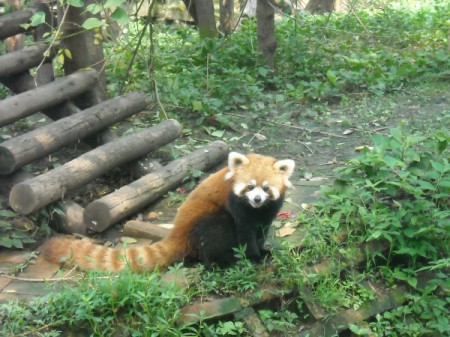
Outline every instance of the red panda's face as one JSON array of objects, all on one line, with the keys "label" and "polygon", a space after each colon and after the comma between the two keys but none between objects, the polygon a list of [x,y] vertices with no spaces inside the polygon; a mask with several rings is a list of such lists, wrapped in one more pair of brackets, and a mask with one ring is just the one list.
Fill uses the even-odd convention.
[{"label": "red panda's face", "polygon": [[232,192],[238,196],[246,199],[252,207],[257,208],[262,207],[268,200],[276,200],[284,195],[286,188],[292,186],[289,179],[296,165],[293,160],[277,160],[271,157],[252,154],[245,156],[235,152],[230,152],[228,159],[228,167],[229,171],[225,178],[232,181]]}]

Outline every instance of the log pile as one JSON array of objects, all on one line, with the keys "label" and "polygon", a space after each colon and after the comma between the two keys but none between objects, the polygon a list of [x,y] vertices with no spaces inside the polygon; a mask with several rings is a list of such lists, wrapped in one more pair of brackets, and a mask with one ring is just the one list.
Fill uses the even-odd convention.
[{"label": "log pile", "polygon": [[[74,72],[67,76],[55,80],[51,62],[57,51],[58,45],[50,48],[45,44],[38,44],[0,55],[0,82],[11,90],[14,95],[0,101],[0,128],[16,123],[37,113],[44,113],[49,119],[45,125],[25,132],[0,143],[0,194],[8,198],[10,206],[16,212],[23,215],[33,214],[52,204],[60,210],[54,218],[59,229],[64,232],[85,234],[88,230],[100,232],[147,206],[181,184],[191,169],[208,170],[223,161],[227,154],[227,145],[222,142],[216,142],[162,166],[152,155],[156,150],[178,138],[181,133],[181,126],[176,120],[167,120],[139,131],[124,136],[107,128],[145,110],[149,104],[148,96],[142,92],[134,92],[87,105],[83,98],[102,81],[98,71],[92,69]],[[85,209],[72,198],[89,184],[95,185],[96,179],[109,173],[118,166],[127,169],[137,180],[97,200],[92,200]],[[83,154],[55,168],[43,172],[30,172],[34,166],[30,166],[24,171],[24,166],[40,161],[60,150],[83,141],[85,150]],[[21,24],[27,23],[36,10],[32,9],[0,16],[0,40],[25,31]]]}]

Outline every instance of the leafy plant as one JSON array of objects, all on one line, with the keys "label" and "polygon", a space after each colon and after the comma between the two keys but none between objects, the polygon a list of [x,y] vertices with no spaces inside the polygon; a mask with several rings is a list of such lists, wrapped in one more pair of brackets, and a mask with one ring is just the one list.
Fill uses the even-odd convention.
[{"label": "leafy plant", "polygon": [[32,333],[36,336],[59,336],[61,329],[81,331],[87,335],[104,336],[111,336],[115,334],[139,336],[154,336],[183,335],[181,327],[177,328],[175,324],[179,314],[179,308],[189,300],[188,295],[174,283],[161,282],[159,273],[137,274],[127,270],[115,276],[102,274],[90,273],[73,285],[66,285],[62,290],[34,300],[25,305],[14,302],[0,305],[0,331],[2,335],[8,336]]},{"label": "leafy plant", "polygon": [[[449,147],[450,137],[447,130],[435,132],[429,135],[409,133],[399,128],[392,128],[389,136],[373,136],[373,147],[366,147],[358,157],[349,161],[346,166],[336,170],[336,179],[333,185],[322,187],[322,199],[309,211],[300,215],[300,221],[310,226],[304,248],[305,252],[292,250],[293,254],[280,254],[275,257],[275,263],[281,274],[298,273],[294,261],[311,262],[309,251],[319,253],[325,245],[332,247],[323,253],[323,259],[331,259],[336,263],[350,255],[354,245],[375,240],[382,240],[388,243],[390,248],[385,263],[377,267],[388,284],[405,282],[414,288],[418,287],[417,275],[420,270],[439,270],[425,287],[408,294],[409,302],[401,307],[377,316],[377,322],[370,323],[370,329],[378,333],[389,331],[388,336],[419,336],[431,333],[441,333],[448,328],[448,308],[446,296],[439,291],[439,284],[448,283],[445,271],[448,266],[450,182]],[[342,280],[339,272],[334,276],[329,274],[325,276],[307,275],[316,301],[333,310],[333,303],[356,306],[363,300],[370,299],[370,295],[361,292],[355,299],[346,294],[355,294],[355,283]],[[367,327],[352,326],[352,331],[357,334],[367,331]],[[376,256],[385,258],[381,253],[375,252]],[[433,302],[435,306],[434,310],[429,307]],[[407,321],[402,320],[405,316],[409,317]]]},{"label": "leafy plant", "polygon": [[261,273],[261,266],[253,264],[245,255],[245,249],[242,247],[235,249],[236,255],[238,259],[237,263],[233,266],[224,269],[220,268],[207,269],[202,265],[200,265],[201,275],[197,285],[199,293],[203,294],[208,293],[224,294],[228,293],[252,291],[257,290],[262,282],[269,277],[267,274]]},{"label": "leafy plant", "polygon": [[276,312],[269,310],[259,310],[258,313],[260,318],[263,322],[268,331],[272,333],[277,332],[283,333],[285,336],[292,335],[288,333],[291,329],[294,334],[296,325],[295,324],[298,317],[297,314],[286,309]]},{"label": "leafy plant", "polygon": [[33,232],[29,232],[34,228],[26,229],[28,228],[18,229],[13,227],[11,223],[12,218],[16,217],[18,215],[16,213],[10,210],[6,209],[0,209],[0,247],[11,248],[23,248],[25,243],[31,243],[36,241],[33,237]]}]

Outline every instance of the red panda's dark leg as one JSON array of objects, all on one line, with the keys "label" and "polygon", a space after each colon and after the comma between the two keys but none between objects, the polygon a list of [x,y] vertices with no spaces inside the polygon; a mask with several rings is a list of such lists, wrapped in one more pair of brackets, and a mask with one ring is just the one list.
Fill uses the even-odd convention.
[{"label": "red panda's dark leg", "polygon": [[238,246],[234,221],[230,214],[225,210],[220,210],[216,212],[205,216],[195,224],[189,236],[191,251],[194,256],[207,266],[215,264],[225,267],[233,264],[236,260],[233,248]]}]

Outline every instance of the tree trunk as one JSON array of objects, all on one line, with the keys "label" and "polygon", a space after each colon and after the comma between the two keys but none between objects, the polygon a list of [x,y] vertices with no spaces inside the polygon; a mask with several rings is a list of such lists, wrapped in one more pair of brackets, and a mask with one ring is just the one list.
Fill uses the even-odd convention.
[{"label": "tree trunk", "polygon": [[0,127],[9,124],[39,111],[63,102],[89,89],[96,79],[96,70],[79,72],[29,91],[7,98],[0,102]]},{"label": "tree trunk", "polygon": [[[0,56],[0,77],[5,77],[21,73],[39,65],[43,59],[48,58],[44,54],[49,46],[42,44],[29,47],[13,52],[5,54]],[[54,56],[54,51],[52,50],[50,57]]]},{"label": "tree trunk", "polygon": [[212,0],[183,0],[184,3],[189,12],[198,28],[200,37],[203,38],[213,38],[218,36],[218,31],[216,26],[216,22],[214,12],[214,6]]},{"label": "tree trunk", "polygon": [[257,36],[258,46],[263,55],[266,64],[273,70],[275,69],[275,51],[277,47],[277,42],[275,36],[275,31],[274,10],[273,6],[268,2],[271,0],[257,0],[257,8],[256,12],[257,16]]},{"label": "tree trunk", "polygon": [[185,5],[188,12],[194,21],[195,24],[198,28],[198,22],[195,5],[195,1],[193,0],[183,0],[183,2]]},{"label": "tree trunk", "polygon": [[74,115],[64,118],[40,128],[6,141],[0,144],[0,174],[9,174],[40,157],[44,156],[68,144],[78,140],[132,115],[145,109],[147,102],[146,94],[139,92],[134,92],[101,103],[93,107],[80,112]]},{"label": "tree trunk", "polygon": [[231,34],[234,28],[234,0],[219,0],[220,14],[220,21],[219,30],[223,35],[227,36]]},{"label": "tree trunk", "polygon": [[160,124],[98,147],[74,159],[69,162],[43,174],[19,184],[15,185],[11,191],[9,199],[10,205],[14,210],[24,215],[32,213],[49,204],[62,198],[66,193],[71,192],[114,168],[154,150],[176,139],[181,134],[181,126],[176,120],[167,120]]},{"label": "tree trunk", "polygon": [[304,10],[308,11],[313,14],[320,13],[328,13],[332,12],[335,8],[335,6],[336,0],[310,0],[306,6]]},{"label": "tree trunk", "polygon": [[84,222],[90,229],[96,232],[101,232],[115,223],[128,216],[151,203],[179,185],[191,169],[204,170],[208,170],[225,159],[228,151],[227,145],[221,141],[217,141],[207,146],[181,158],[167,164],[163,169],[147,175],[126,186],[125,186],[106,196],[91,203],[86,207],[84,215]]},{"label": "tree trunk", "polygon": [[[22,49],[23,47],[24,41],[24,37],[22,33],[12,36],[8,37],[5,41],[6,47],[7,52],[11,52]],[[21,7],[20,0],[5,0],[5,4],[8,8],[9,7],[11,12],[16,12],[20,11]]]},{"label": "tree trunk", "polygon": [[6,39],[6,38],[27,31],[19,25],[27,23],[36,11],[37,10],[33,8],[29,8],[24,10],[15,12],[10,14],[0,15],[0,40]]},{"label": "tree trunk", "polygon": [[89,91],[77,98],[75,102],[80,108],[84,109],[95,105],[107,99],[106,82],[103,69],[104,62],[103,49],[103,43],[101,39],[95,37],[96,33],[95,30],[84,30],[81,25],[89,18],[94,18],[101,19],[100,14],[94,15],[84,9],[87,5],[95,3],[93,0],[85,0],[84,7],[78,8],[74,7],[64,8],[61,10],[67,10],[66,20],[62,24],[63,47],[69,50],[71,54],[71,58],[65,57],[64,64],[64,70],[66,75],[71,74],[81,69],[93,67],[99,74],[98,82]]}]

